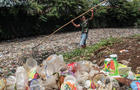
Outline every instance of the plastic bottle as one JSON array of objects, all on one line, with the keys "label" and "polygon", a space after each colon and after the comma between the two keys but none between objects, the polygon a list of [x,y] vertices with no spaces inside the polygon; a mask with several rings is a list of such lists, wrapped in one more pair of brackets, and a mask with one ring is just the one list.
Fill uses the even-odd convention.
[{"label": "plastic bottle", "polygon": [[40,80],[34,79],[30,81],[30,90],[41,90],[40,84],[39,81]]},{"label": "plastic bottle", "polygon": [[55,72],[59,72],[62,68],[66,67],[66,65],[64,61],[63,56],[61,55],[58,56],[54,54],[54,55],[49,56],[46,61],[49,65],[50,64],[54,65],[55,68]]},{"label": "plastic bottle", "polygon": [[28,69],[29,71],[33,68],[36,68],[37,66],[37,61],[32,58],[29,58],[26,62],[27,71]]},{"label": "plastic bottle", "polygon": [[47,64],[48,63],[49,63],[53,64],[57,58],[57,55],[55,54],[50,56],[46,59]]},{"label": "plastic bottle", "polygon": [[0,80],[0,90],[5,90],[6,82],[7,81],[3,78],[1,79]]},{"label": "plastic bottle", "polygon": [[9,90],[14,90],[15,88],[16,81],[16,77],[14,76],[9,76],[6,80],[6,89]]},{"label": "plastic bottle", "polygon": [[27,82],[28,82],[27,74],[24,68],[22,67],[18,67],[16,71],[16,86],[17,90],[25,90],[28,84]]},{"label": "plastic bottle", "polygon": [[32,58],[29,58],[26,62],[26,67],[25,67],[28,74],[29,80],[32,80],[33,79],[35,74],[36,74],[37,65],[37,61]]},{"label": "plastic bottle", "polygon": [[76,78],[74,76],[70,75],[69,74],[66,78],[65,76],[64,82],[61,86],[61,90],[77,90],[76,84],[77,84]]},{"label": "plastic bottle", "polygon": [[119,75],[118,71],[118,67],[117,56],[116,54],[112,54],[113,55],[110,55],[111,60],[112,59],[110,62],[110,68],[111,74],[109,75],[114,76],[115,76]]},{"label": "plastic bottle", "polygon": [[108,66],[111,60],[110,58],[106,58],[104,61],[104,70],[107,72],[109,72],[109,66]]},{"label": "plastic bottle", "polygon": [[128,72],[128,77],[126,78],[133,80],[135,79],[135,76],[133,72],[131,71]]},{"label": "plastic bottle", "polygon": [[58,61],[57,59],[55,65],[54,63],[55,71],[56,72],[60,72],[61,69],[66,68],[66,63],[65,63],[62,55],[59,55],[58,57]]}]

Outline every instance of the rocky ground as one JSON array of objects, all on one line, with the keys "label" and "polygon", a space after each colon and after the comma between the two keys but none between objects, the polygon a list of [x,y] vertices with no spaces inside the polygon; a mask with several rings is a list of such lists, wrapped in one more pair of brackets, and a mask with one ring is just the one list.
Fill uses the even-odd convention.
[{"label": "rocky ground", "polygon": [[[32,55],[38,59],[38,60],[42,60],[42,57],[43,56],[45,57],[43,59],[47,57],[49,55],[54,53],[63,52],[67,52],[72,50],[80,46],[77,44],[79,44],[81,32],[79,31],[76,32],[67,33],[57,34],[56,34],[51,37],[50,36],[48,40],[47,37],[48,36],[43,36],[35,38],[29,38],[17,40],[2,42],[0,44],[0,75],[2,76],[6,76],[11,74],[15,72],[15,70],[18,65],[22,65],[22,63],[25,57],[30,56],[30,54],[32,51],[32,47],[36,46],[39,43],[43,40],[45,40],[36,50],[35,48]],[[95,30],[90,30],[89,35],[89,37],[87,41],[87,45],[91,45],[96,43],[102,39],[104,38],[113,37],[125,37],[136,34],[140,33],[140,29],[93,29]],[[35,56],[38,54],[39,56]],[[23,60],[22,61],[22,62],[19,61]],[[37,54],[35,54],[36,52]]]}]

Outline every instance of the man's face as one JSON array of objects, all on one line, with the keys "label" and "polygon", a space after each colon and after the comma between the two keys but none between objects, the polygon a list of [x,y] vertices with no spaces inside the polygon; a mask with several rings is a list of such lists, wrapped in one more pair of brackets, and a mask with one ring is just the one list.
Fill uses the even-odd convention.
[{"label": "man's face", "polygon": [[81,20],[84,21],[86,20],[86,17],[84,16],[82,16]]}]

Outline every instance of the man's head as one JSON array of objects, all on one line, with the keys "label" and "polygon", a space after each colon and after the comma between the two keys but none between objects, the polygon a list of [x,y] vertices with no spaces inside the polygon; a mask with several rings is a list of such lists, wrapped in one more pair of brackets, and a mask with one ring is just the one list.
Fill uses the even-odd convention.
[{"label": "man's head", "polygon": [[81,18],[81,21],[85,21],[86,19],[85,15],[84,17],[83,15]]}]

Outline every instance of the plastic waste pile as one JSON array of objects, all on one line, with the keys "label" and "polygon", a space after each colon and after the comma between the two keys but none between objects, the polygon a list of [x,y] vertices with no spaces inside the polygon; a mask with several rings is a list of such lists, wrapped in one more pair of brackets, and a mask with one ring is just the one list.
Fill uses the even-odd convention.
[{"label": "plastic waste pile", "polygon": [[137,68],[137,72],[136,74],[131,71],[131,67],[118,63],[118,57],[115,53],[109,56],[111,57],[105,59],[103,68],[100,68],[98,65],[94,64],[90,61],[84,61],[86,60],[75,62],[69,63],[67,64],[65,63],[62,55],[53,55],[49,56],[46,60],[43,61],[41,65],[37,65],[37,61],[32,58],[29,58],[23,66],[17,68],[15,75],[16,76],[10,76],[7,78],[1,78],[0,81],[0,90],[120,90],[121,88],[120,83],[126,86],[125,89],[136,90],[140,90],[140,68]]}]

